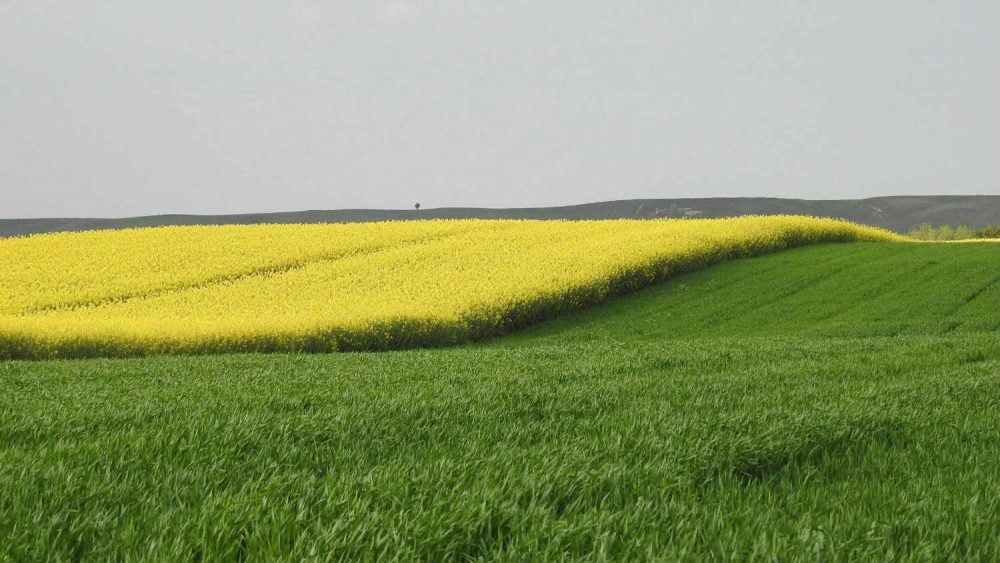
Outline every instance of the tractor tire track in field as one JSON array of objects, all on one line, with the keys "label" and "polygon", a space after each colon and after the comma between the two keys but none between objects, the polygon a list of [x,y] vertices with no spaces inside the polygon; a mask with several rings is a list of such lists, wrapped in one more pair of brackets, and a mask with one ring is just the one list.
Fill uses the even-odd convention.
[{"label": "tractor tire track in field", "polygon": [[[888,278],[884,278],[875,290],[877,293],[867,296],[864,300],[850,301],[828,312],[827,321],[835,321],[850,317],[852,312],[871,308],[874,301],[885,297],[891,288],[897,288],[908,280],[913,279],[919,275],[928,271],[939,264],[935,262],[923,262],[911,269],[902,271]],[[865,264],[853,264],[850,269],[859,270],[865,268]],[[897,255],[893,262],[899,262],[905,260]],[[891,263],[885,262],[886,270]]]},{"label": "tractor tire track in field", "polygon": [[[1000,286],[1000,273],[989,281],[966,295],[962,299],[958,304],[949,311],[949,316],[953,317],[967,308],[973,305],[976,300],[985,293],[996,287]],[[955,320],[949,331],[957,331],[964,323],[963,321]]]},{"label": "tractor tire track in field", "polygon": [[217,285],[236,282],[253,277],[271,277],[302,269],[311,265],[374,254],[390,249],[413,246],[469,234],[471,229],[423,237],[400,242],[393,242],[362,249],[315,256],[298,261],[261,267],[229,274],[219,275],[200,281],[177,284],[151,290],[116,295],[94,300],[64,302],[32,308],[16,313],[14,317],[60,311],[68,311],[84,308],[97,308],[116,305],[139,299],[148,299],[185,291],[201,289]]},{"label": "tractor tire track in field", "polygon": [[[1000,274],[995,274],[986,281],[973,289],[961,297],[952,308],[950,306],[946,312],[947,317],[952,318],[964,310],[973,305],[974,302],[984,294],[1000,285]],[[986,242],[982,248],[989,249],[990,245],[1000,241],[1000,239],[986,239],[982,242]],[[950,328],[949,332],[955,331],[965,323],[956,320]]]},{"label": "tractor tire track in field", "polygon": [[725,320],[737,319],[743,316],[745,310],[751,310],[769,308],[809,289],[819,285],[828,279],[850,268],[852,264],[847,263],[831,268],[827,268],[819,272],[811,273],[798,279],[794,285],[780,290],[771,295],[766,296],[739,304],[744,308],[740,309],[735,308],[728,314],[721,318]]},{"label": "tractor tire track in field", "polygon": [[971,303],[985,292],[1000,284],[1000,275],[992,277],[992,280],[976,289],[964,297],[962,303],[952,312],[957,312]]}]

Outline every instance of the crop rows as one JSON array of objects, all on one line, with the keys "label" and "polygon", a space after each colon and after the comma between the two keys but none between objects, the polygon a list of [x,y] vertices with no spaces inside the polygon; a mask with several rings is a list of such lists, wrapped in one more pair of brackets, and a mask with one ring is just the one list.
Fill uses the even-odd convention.
[{"label": "crop rows", "polygon": [[437,221],[336,225],[282,225],[162,228],[46,235],[0,241],[0,261],[10,266],[0,273],[0,358],[45,358],[251,351],[305,351],[374,350],[447,345],[495,335],[727,259],[752,256],[813,243],[899,240],[891,233],[835,220],[785,216],[700,220],[543,222],[539,221]]}]

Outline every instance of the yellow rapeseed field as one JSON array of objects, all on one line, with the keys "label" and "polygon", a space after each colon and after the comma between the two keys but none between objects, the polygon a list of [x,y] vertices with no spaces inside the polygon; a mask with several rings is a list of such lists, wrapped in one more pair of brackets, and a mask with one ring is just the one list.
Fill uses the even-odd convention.
[{"label": "yellow rapeseed field", "polygon": [[886,231],[828,219],[781,216],[704,220],[522,221],[464,220],[354,224],[173,227],[40,235],[0,241],[0,358],[42,358],[248,351],[311,351],[370,350],[454,344],[502,332],[730,258],[746,257],[812,243],[901,240]]}]

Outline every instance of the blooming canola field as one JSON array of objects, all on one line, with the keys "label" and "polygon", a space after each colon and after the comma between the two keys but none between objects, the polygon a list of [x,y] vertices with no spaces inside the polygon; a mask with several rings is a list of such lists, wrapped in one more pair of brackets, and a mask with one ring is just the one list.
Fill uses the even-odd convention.
[{"label": "blooming canola field", "polygon": [[789,216],[698,220],[523,221],[455,220],[351,224],[170,227],[37,235],[0,241],[0,358],[46,358],[237,352],[382,350],[420,346],[443,346],[492,336],[725,260],[769,253],[795,246],[828,242],[893,241],[903,238],[882,230],[836,220]]}]

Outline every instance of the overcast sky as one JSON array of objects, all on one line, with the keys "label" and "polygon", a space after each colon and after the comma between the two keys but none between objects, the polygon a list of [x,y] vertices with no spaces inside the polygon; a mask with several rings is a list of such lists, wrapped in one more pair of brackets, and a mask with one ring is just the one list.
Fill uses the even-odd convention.
[{"label": "overcast sky", "polygon": [[87,216],[108,217],[168,213],[230,213],[310,209],[469,206],[509,207],[555,205],[614,199],[719,196],[771,196],[826,199],[898,194],[999,194],[1000,179],[1000,2],[993,0],[594,1],[590,0],[438,1],[172,0],[0,0],[0,217]]}]

